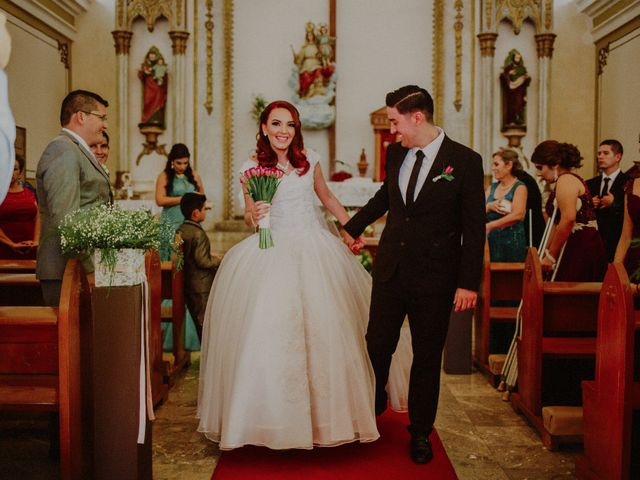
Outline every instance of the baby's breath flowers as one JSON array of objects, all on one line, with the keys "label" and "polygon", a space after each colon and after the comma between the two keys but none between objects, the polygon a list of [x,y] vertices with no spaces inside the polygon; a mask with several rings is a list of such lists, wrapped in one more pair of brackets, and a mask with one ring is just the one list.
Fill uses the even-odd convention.
[{"label": "baby's breath flowers", "polygon": [[100,262],[104,264],[109,271],[114,269],[116,261],[116,251],[122,249],[133,249],[152,250],[157,249],[162,245],[171,245],[175,252],[180,245],[175,241],[176,236],[173,227],[168,223],[161,221],[159,217],[153,215],[149,209],[126,210],[116,206],[101,205],[87,209],[78,209],[66,215],[58,228],[61,239],[61,248],[64,255],[77,256],[83,254],[91,254],[98,249],[102,250]]}]

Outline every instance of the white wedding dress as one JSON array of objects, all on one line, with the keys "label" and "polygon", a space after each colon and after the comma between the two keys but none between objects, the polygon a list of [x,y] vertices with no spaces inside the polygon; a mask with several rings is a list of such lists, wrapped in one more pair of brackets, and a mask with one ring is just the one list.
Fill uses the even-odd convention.
[{"label": "white wedding dress", "polygon": [[[282,179],[272,203],[270,218],[274,247],[262,250],[258,246],[258,235],[254,234],[233,247],[225,256],[213,283],[206,311],[202,343],[198,403],[199,430],[225,450],[249,444],[266,446],[273,449],[310,448],[317,446],[333,446],[355,441],[368,442],[378,439],[374,410],[374,376],[366,350],[365,338],[372,279],[341,240],[328,229],[314,207],[313,172],[319,156],[309,150],[310,170],[301,177],[294,171]],[[390,397],[396,409],[406,408],[407,380],[411,356],[410,338],[406,327],[398,351],[391,372]]]}]

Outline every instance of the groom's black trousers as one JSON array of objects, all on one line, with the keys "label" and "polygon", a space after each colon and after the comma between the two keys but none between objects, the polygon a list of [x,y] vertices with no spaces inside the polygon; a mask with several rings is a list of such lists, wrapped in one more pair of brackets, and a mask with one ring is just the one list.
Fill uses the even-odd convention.
[{"label": "groom's black trousers", "polygon": [[385,388],[387,383],[392,355],[395,351],[404,319],[408,315],[412,340],[413,356],[410,379],[408,403],[411,433],[430,433],[433,427],[438,403],[442,352],[446,337],[455,292],[427,296],[417,283],[403,277],[397,269],[394,275],[388,281],[377,281],[374,276],[369,322],[366,337],[368,351],[376,377],[376,413],[381,413],[387,406],[387,396]]}]

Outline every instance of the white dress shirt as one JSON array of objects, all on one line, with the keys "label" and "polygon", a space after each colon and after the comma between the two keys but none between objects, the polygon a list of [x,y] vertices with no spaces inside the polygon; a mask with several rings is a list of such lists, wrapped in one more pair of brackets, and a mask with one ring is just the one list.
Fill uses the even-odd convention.
[{"label": "white dress shirt", "polygon": [[610,180],[608,186],[608,190],[611,191],[612,186],[621,170],[622,169],[617,169],[616,171],[609,175],[602,173],[602,175],[599,194],[602,195],[602,194],[604,187],[604,182],[605,178],[610,178]]},{"label": "white dress shirt", "polygon": [[72,130],[63,127],[62,130],[69,134],[70,135],[78,141],[81,146],[85,148],[85,150],[95,158],[94,154],[93,153],[84,139]]},{"label": "white dress shirt", "polygon": [[414,201],[416,200],[423,185],[433,164],[444,139],[444,131],[439,127],[435,127],[438,132],[438,136],[430,143],[421,149],[417,147],[409,149],[400,168],[398,180],[403,199],[406,205],[406,193],[412,170],[416,160],[416,154],[418,150],[422,150],[425,156],[419,172],[414,195]]}]

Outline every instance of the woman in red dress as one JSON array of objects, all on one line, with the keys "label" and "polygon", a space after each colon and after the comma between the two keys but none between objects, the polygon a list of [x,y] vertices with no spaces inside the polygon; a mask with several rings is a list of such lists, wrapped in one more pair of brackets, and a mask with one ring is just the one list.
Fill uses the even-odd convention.
[{"label": "woman in red dress", "polygon": [[35,259],[39,234],[39,217],[36,197],[32,190],[24,187],[22,181],[25,168],[25,159],[21,156],[16,154],[16,159],[9,189],[6,198],[0,206],[0,259]]}]

